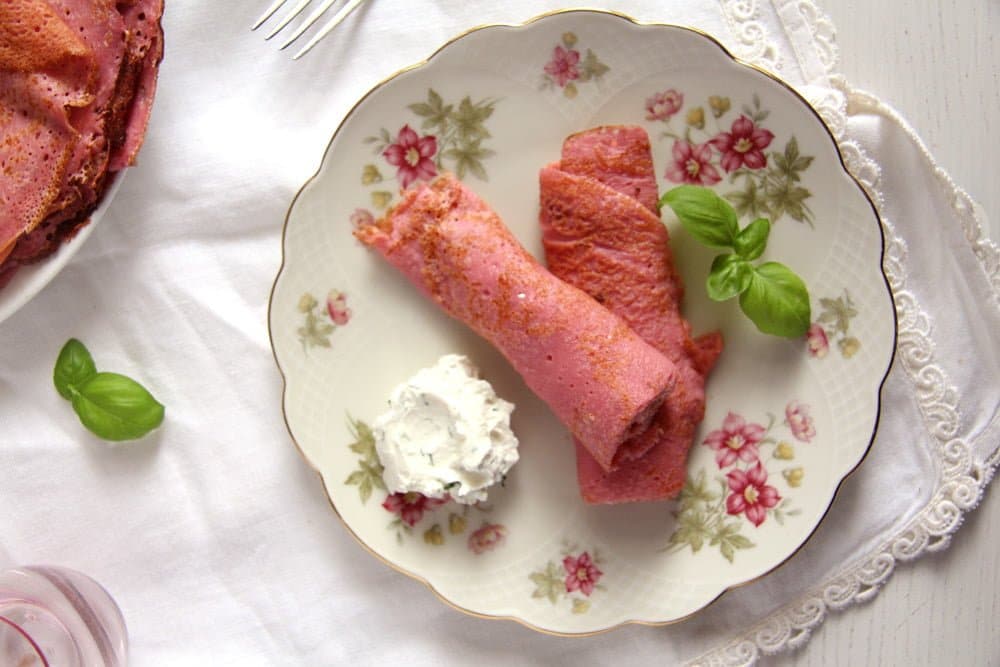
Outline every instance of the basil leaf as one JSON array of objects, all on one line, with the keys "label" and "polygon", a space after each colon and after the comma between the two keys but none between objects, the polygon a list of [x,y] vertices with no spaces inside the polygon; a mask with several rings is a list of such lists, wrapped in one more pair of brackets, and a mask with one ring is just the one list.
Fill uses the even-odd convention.
[{"label": "basil leaf", "polygon": [[86,347],[77,339],[71,338],[62,348],[57,359],[53,373],[53,381],[58,392],[64,399],[71,400],[75,387],[86,381],[97,373],[94,361]]},{"label": "basil leaf", "polygon": [[706,283],[706,289],[713,300],[722,301],[739,294],[741,308],[763,333],[796,338],[805,334],[810,324],[811,311],[808,292],[802,280],[783,264],[768,262],[755,268],[750,262],[760,257],[766,248],[771,225],[767,219],[759,218],[740,231],[736,210],[726,201],[707,188],[683,184],[665,193],[659,203],[672,209],[687,232],[702,244],[713,247],[732,247],[736,253],[716,256]]},{"label": "basil leaf", "polygon": [[746,290],[749,285],[753,275],[753,267],[748,261],[735,254],[718,255],[713,262],[706,284],[707,291],[710,298],[716,301],[724,301],[736,296]]},{"label": "basil leaf", "polygon": [[801,279],[787,267],[777,262],[768,262],[754,268],[749,286],[740,296],[740,306],[744,313],[753,321],[761,332],[792,338],[804,336],[810,325],[811,314],[809,296],[805,285]]},{"label": "basil leaf", "polygon": [[758,258],[763,252],[766,246],[770,230],[770,222],[765,218],[758,218],[741,230],[735,239],[734,248],[737,254],[748,260],[752,260]]},{"label": "basil leaf", "polygon": [[164,407],[141,385],[128,377],[114,373],[101,372],[94,375],[77,387],[72,399],[72,405],[83,424],[96,435],[107,440],[119,441],[139,438],[161,424],[164,417]]},{"label": "basil leaf", "polygon": [[739,232],[737,214],[729,203],[709,189],[697,186],[683,185],[674,188],[665,193],[661,199],[660,205],[666,204],[671,208],[686,230],[700,242],[713,247],[732,247]]}]

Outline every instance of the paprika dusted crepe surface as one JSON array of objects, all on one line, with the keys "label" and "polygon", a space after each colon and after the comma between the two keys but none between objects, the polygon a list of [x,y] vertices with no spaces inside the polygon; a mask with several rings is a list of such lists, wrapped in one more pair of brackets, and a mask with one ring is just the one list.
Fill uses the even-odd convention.
[{"label": "paprika dusted crepe surface", "polygon": [[644,341],[621,320],[584,293],[554,277],[523,248],[492,209],[461,182],[446,173],[429,184],[421,184],[405,192],[400,203],[378,222],[359,228],[354,235],[378,252],[451,316],[464,322],[498,349],[581,443],[601,468],[610,470],[620,464],[631,444],[646,442],[632,437],[644,431],[676,383],[677,371],[675,364]]}]

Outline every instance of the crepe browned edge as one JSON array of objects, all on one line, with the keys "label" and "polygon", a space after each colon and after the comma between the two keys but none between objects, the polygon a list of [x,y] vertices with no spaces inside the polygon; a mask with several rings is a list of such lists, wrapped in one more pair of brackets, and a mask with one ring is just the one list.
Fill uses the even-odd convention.
[{"label": "crepe browned edge", "polygon": [[[0,248],[0,289],[10,280],[18,268],[44,260],[57,250],[62,244],[72,239],[90,220],[92,214],[100,205],[116,173],[106,169],[92,182],[97,196],[91,204],[52,212],[31,229],[25,232],[7,248]],[[134,105],[142,73],[147,60],[155,52],[157,74],[164,53],[163,44],[162,12],[156,20],[158,47],[144,53],[142,58],[130,58],[124,53],[108,109],[105,113],[104,134],[108,141],[108,147],[104,157],[106,161],[125,144],[129,115]],[[18,256],[18,246],[24,246],[21,240],[30,234],[45,233],[46,239],[40,250],[25,256]]]}]

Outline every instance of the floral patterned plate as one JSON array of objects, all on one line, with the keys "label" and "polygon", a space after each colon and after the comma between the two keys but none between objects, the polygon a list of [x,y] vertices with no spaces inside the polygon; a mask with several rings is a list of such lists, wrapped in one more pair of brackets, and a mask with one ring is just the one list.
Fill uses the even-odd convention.
[{"label": "floral patterned plate", "polygon": [[[874,207],[845,169],[830,133],[813,110],[781,81],[736,61],[712,39],[681,27],[639,24],[615,14],[580,10],[547,15],[526,24],[477,29],[448,44],[425,63],[385,81],[361,100],[336,131],[317,175],[299,193],[289,211],[284,234],[284,263],[274,286],[269,315],[273,348],[285,379],[284,410],[294,442],[322,477],[335,510],[355,537],[386,563],[424,582],[454,607],[480,615],[514,619],[541,630],[569,634],[593,633],[627,622],[675,622],[703,608],[729,588],[757,578],[784,562],[804,543],[828,510],[841,481],[865,457],[878,417],[880,391],[895,345],[893,302],[880,268],[883,242]],[[706,417],[692,450],[687,483],[678,501],[588,508],[578,497],[571,437],[493,349],[419,295],[396,271],[353,239],[350,231],[391,207],[401,187],[451,169],[491,203],[529,250],[540,256],[537,171],[558,156],[564,136],[598,124],[639,123],[649,131],[662,190],[680,182],[710,185],[731,201],[745,222],[764,214],[774,222],[767,255],[790,265],[812,288],[814,323],[806,339],[789,341],[758,334],[732,303],[710,303],[702,286],[713,256],[690,240],[668,212],[664,216],[688,290],[685,309],[697,333],[720,327],[728,345],[709,382]],[[517,404],[512,424],[521,441],[522,459],[486,503],[471,507],[385,490],[370,428],[394,385],[451,351],[470,355],[502,397]]]}]

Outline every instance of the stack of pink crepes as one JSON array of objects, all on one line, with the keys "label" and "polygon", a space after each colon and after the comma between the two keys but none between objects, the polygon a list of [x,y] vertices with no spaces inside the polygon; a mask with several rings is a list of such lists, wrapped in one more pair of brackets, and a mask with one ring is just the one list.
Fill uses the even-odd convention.
[{"label": "stack of pink crepes", "polygon": [[648,138],[641,128],[608,127],[577,134],[565,141],[561,162],[541,171],[541,222],[549,272],[520,245],[490,207],[450,174],[411,188],[383,219],[354,231],[358,239],[377,250],[440,307],[494,344],[572,433],[577,444],[577,467],[582,496],[592,504],[665,499],[676,495],[682,485],[687,451],[704,411],[704,378],[722,348],[721,336],[714,333],[692,341],[689,326],[679,312],[684,289],[674,269],[667,231],[657,216],[657,189]]},{"label": "stack of pink crepes", "polygon": [[132,164],[145,134],[163,48],[161,21],[164,0],[3,0],[0,4],[0,171],[0,287],[8,281],[19,267],[46,257],[87,222],[110,182],[110,175]]}]

